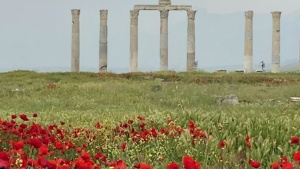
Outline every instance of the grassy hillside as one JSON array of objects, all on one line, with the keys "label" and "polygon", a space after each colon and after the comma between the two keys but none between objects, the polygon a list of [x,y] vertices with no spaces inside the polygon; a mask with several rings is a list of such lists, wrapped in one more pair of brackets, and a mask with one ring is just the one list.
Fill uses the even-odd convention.
[{"label": "grassy hillside", "polygon": [[[156,73],[101,74],[91,73],[38,73],[26,71],[15,71],[0,74],[0,110],[1,114],[6,114],[24,112],[37,112],[49,114],[54,120],[63,113],[71,114],[69,118],[80,117],[90,118],[103,117],[115,118],[119,119],[120,115],[150,114],[153,111],[162,111],[183,113],[183,111],[196,112],[212,112],[217,114],[221,112],[242,112],[242,114],[247,114],[252,111],[279,113],[285,112],[286,115],[294,112],[292,110],[299,108],[299,104],[291,105],[288,101],[291,96],[300,96],[299,84],[300,80],[299,74],[229,74],[205,73],[201,72],[187,73],[162,72]],[[242,101],[240,105],[233,107],[220,107],[215,101],[217,97],[225,94],[234,94]]]},{"label": "grassy hillside", "polygon": [[[96,122],[100,122],[101,126],[106,126],[104,130],[97,131],[97,135],[101,137],[96,141],[91,141],[87,151],[95,153],[95,147],[99,147],[99,141],[105,145],[99,149],[111,160],[123,159],[129,166],[133,166],[139,160],[150,164],[156,168],[164,168],[170,162],[175,161],[179,163],[183,155],[190,155],[201,162],[202,168],[235,168],[239,166],[244,166],[248,159],[255,159],[260,161],[263,168],[268,168],[271,162],[277,161],[285,154],[290,161],[294,152],[298,149],[299,144],[295,146],[290,143],[291,136],[300,136],[300,120],[299,116],[300,104],[289,102],[290,97],[300,97],[300,78],[298,73],[272,74],[245,74],[233,73],[227,74],[198,72],[182,73],[169,72],[117,74],[107,73],[100,74],[94,73],[38,73],[26,71],[16,71],[0,74],[0,118],[9,120],[11,115],[20,113],[31,114],[36,111],[38,115],[35,121],[43,125],[58,124],[62,122],[75,127],[82,127],[93,129]],[[175,127],[180,134],[173,137],[162,135],[156,139],[151,139],[139,144],[134,143],[131,138],[121,134],[114,127],[123,126],[130,119],[134,119],[133,125],[138,128],[144,125],[149,129],[158,131],[163,128]],[[233,106],[222,106],[215,103],[218,96],[233,94],[239,98],[240,104]],[[192,133],[186,133],[192,122],[206,135],[205,139],[191,137]],[[251,152],[244,144],[246,135],[251,136]],[[123,152],[117,147],[123,142],[127,142],[128,151]],[[220,140],[226,140],[226,149],[219,150],[218,145]],[[104,139],[105,134],[114,135],[113,139],[109,138]],[[135,120],[139,116],[145,117],[145,120]],[[220,153],[223,160],[220,162]],[[236,157],[242,153],[242,157]],[[115,130],[110,130],[111,126]],[[136,129],[144,131],[145,129]]]}]

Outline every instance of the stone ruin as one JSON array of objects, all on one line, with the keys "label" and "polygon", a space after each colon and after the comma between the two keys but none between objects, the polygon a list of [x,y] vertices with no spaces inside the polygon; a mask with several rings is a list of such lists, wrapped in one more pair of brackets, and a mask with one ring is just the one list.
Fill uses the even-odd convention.
[{"label": "stone ruin", "polygon": [[[139,11],[144,10],[156,10],[160,11],[160,70],[168,70],[168,18],[170,10],[183,10],[187,12],[188,25],[187,42],[187,71],[195,70],[195,17],[196,11],[192,9],[192,5],[173,5],[170,0],[159,0],[158,5],[135,5],[133,10],[130,10],[130,61],[130,72],[138,72],[138,21]],[[249,73],[253,72],[253,11],[245,11],[245,30],[244,63],[244,73]],[[72,9],[72,36],[71,69],[72,72],[80,72],[80,36],[79,21],[80,9]],[[100,31],[99,54],[99,72],[106,72],[108,66],[107,61],[108,44],[107,43],[108,29],[107,22],[108,10],[100,10]],[[279,11],[272,12],[273,23],[272,44],[272,73],[276,73],[280,72],[280,20],[281,12]]]}]

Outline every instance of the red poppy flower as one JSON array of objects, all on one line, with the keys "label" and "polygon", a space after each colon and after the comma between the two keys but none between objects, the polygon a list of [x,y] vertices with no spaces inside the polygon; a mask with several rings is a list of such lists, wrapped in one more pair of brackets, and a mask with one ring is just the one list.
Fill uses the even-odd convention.
[{"label": "red poppy flower", "polygon": [[19,150],[23,148],[24,146],[24,141],[20,140],[22,141],[19,141],[13,144],[13,146],[15,150]]},{"label": "red poppy flower", "polygon": [[123,151],[125,151],[126,147],[126,143],[125,142],[120,145],[120,149]]},{"label": "red poppy flower", "polygon": [[299,162],[300,160],[300,151],[297,151],[294,155],[293,157],[294,161],[295,161]]},{"label": "red poppy flower", "polygon": [[246,143],[246,147],[251,148],[250,136],[248,134],[245,138]]},{"label": "red poppy flower", "polygon": [[195,121],[190,121],[189,124],[189,128],[192,129],[196,128],[196,126],[194,122]]},{"label": "red poppy flower", "polygon": [[200,168],[200,163],[194,160],[192,157],[188,156],[184,156],[183,159],[183,163],[184,169],[200,169],[201,167]]},{"label": "red poppy flower", "polygon": [[293,136],[291,139],[291,143],[294,144],[299,144],[300,142],[299,138],[297,136]]},{"label": "red poppy flower", "polygon": [[99,129],[101,128],[101,125],[98,121],[95,125],[96,128]]},{"label": "red poppy flower", "polygon": [[139,116],[136,118],[141,121],[145,120],[145,117]]},{"label": "red poppy flower", "polygon": [[287,162],[282,165],[282,169],[294,169],[294,168],[293,164],[292,164],[288,162]]},{"label": "red poppy flower", "polygon": [[9,169],[10,167],[9,162],[4,160],[0,159],[0,167],[2,168]]},{"label": "red poppy flower", "polygon": [[150,131],[152,135],[152,136],[156,138],[158,135],[158,134],[155,128],[151,128]]},{"label": "red poppy flower", "polygon": [[20,123],[20,128],[24,129],[28,126],[26,124],[22,123],[21,125]]},{"label": "red poppy flower", "polygon": [[20,114],[19,117],[24,121],[29,121],[28,117],[26,117],[28,116],[24,114]]},{"label": "red poppy flower", "polygon": [[152,169],[152,167],[150,165],[143,163],[140,164],[140,169]]},{"label": "red poppy flower", "polygon": [[250,142],[250,136],[248,134],[245,138],[246,143],[247,142]]},{"label": "red poppy flower", "polygon": [[86,161],[90,160],[91,157],[89,153],[84,151],[84,149],[81,154],[81,158],[85,160]]},{"label": "red poppy flower", "polygon": [[280,169],[280,164],[278,163],[273,163],[270,165],[271,169]]},{"label": "red poppy flower", "polygon": [[221,140],[223,141],[220,141],[218,145],[220,149],[221,148],[225,148],[226,144],[225,140]]},{"label": "red poppy flower", "polygon": [[128,124],[132,124],[134,121],[131,119],[130,118],[127,122]]},{"label": "red poppy flower", "polygon": [[153,168],[149,165],[144,163],[138,163],[134,165],[134,168],[141,169],[151,169]]},{"label": "red poppy flower", "polygon": [[119,159],[114,167],[114,169],[126,169],[126,165],[124,161],[120,160]]},{"label": "red poppy flower", "polygon": [[282,156],[280,159],[280,161],[281,165],[287,162],[288,162],[288,160],[286,156]]},{"label": "red poppy flower", "polygon": [[88,169],[89,168],[85,161],[81,158],[79,158],[75,160],[75,168],[80,169]]},{"label": "red poppy flower", "polygon": [[47,164],[47,168],[52,169],[50,168],[54,169],[57,168],[57,164],[55,160],[49,160]]},{"label": "red poppy flower", "polygon": [[11,115],[12,120],[13,119],[16,119],[17,117],[17,115],[13,114],[15,115]]},{"label": "red poppy flower", "polygon": [[37,118],[35,117],[37,117],[37,113],[33,113],[33,117]]},{"label": "red poppy flower", "polygon": [[42,145],[42,143],[40,139],[38,138],[34,138],[30,139],[26,142],[36,148],[40,148]]},{"label": "red poppy flower", "polygon": [[94,157],[94,158],[98,160],[103,156],[105,155],[99,152],[95,154]]},{"label": "red poppy flower", "polygon": [[260,166],[260,162],[252,160],[251,158],[249,161],[250,166],[254,168],[259,168]]},{"label": "red poppy flower", "polygon": [[42,145],[39,149],[39,155],[47,155],[48,153],[48,147],[46,145]]},{"label": "red poppy flower", "polygon": [[173,162],[173,163],[168,164],[166,168],[167,169],[179,169],[179,165],[177,163]]},{"label": "red poppy flower", "polygon": [[65,149],[64,148],[63,144],[59,141],[56,141],[54,145],[56,149],[61,150]]}]

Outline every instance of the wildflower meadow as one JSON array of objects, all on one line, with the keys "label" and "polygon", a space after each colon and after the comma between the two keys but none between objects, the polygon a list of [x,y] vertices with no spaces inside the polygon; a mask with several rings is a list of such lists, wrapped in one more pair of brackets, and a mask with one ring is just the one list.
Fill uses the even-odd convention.
[{"label": "wildflower meadow", "polygon": [[[181,73],[169,72],[116,74],[110,73],[38,73],[31,71],[14,71],[0,74],[0,169],[136,169],[249,169],[253,168],[294,169],[300,168],[300,104],[289,101],[291,97],[300,97],[300,81],[299,74],[295,73],[270,74],[266,73],[250,74],[229,73],[225,74],[198,72]],[[239,105],[219,105],[216,101],[217,97],[228,94],[235,94],[239,99]]]}]

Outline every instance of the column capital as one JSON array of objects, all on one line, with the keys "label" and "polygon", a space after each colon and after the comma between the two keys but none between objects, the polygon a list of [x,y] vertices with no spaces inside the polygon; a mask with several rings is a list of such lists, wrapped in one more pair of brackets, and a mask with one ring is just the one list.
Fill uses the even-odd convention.
[{"label": "column capital", "polygon": [[168,17],[169,11],[167,10],[162,10],[161,9],[160,14],[161,19],[167,19]]},{"label": "column capital", "polygon": [[139,12],[139,10],[130,10],[131,18],[138,18]]},{"label": "column capital", "polygon": [[108,14],[108,10],[100,10],[100,18],[103,19],[107,19]]},{"label": "column capital", "polygon": [[273,19],[280,19],[281,15],[281,12],[279,11],[273,11],[272,13],[271,11]]},{"label": "column capital", "polygon": [[253,17],[253,11],[245,11],[245,18],[248,19],[252,19]]},{"label": "column capital", "polygon": [[71,10],[72,16],[73,17],[79,17],[80,13],[80,9],[73,9]]},{"label": "column capital", "polygon": [[195,10],[188,10],[187,13],[189,19],[195,20],[195,15],[197,11]]}]

